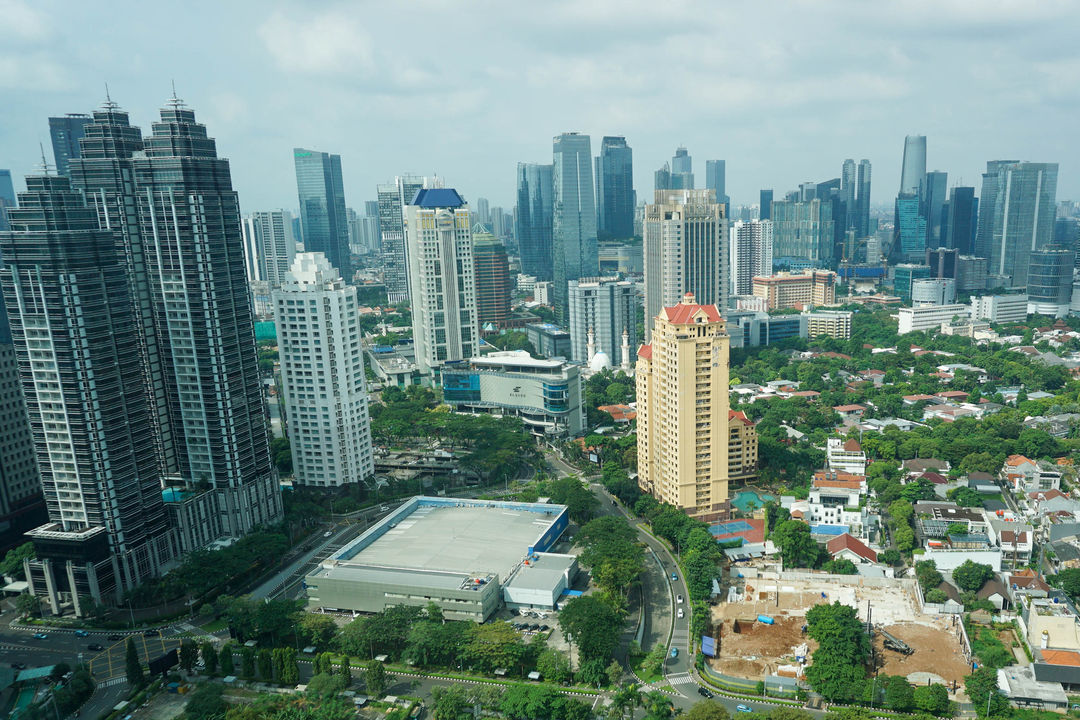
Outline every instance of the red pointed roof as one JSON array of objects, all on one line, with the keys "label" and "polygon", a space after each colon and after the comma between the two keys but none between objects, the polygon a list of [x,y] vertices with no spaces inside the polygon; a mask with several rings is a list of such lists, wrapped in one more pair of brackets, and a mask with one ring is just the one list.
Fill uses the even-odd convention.
[{"label": "red pointed roof", "polygon": [[843,450],[850,452],[861,452],[861,446],[859,442],[854,438],[849,438],[843,445]]},{"label": "red pointed roof", "polygon": [[826,547],[828,552],[834,556],[838,553],[846,549],[851,551],[860,557],[872,562],[877,562],[877,553],[871,549],[859,540],[848,533],[845,533],[828,541]]},{"label": "red pointed roof", "polygon": [[741,422],[746,426],[753,427],[754,423],[748,419],[744,412],[729,409],[729,421],[735,419],[739,420]]},{"label": "red pointed roof", "polygon": [[652,359],[652,349],[651,344],[645,344],[640,347],[637,353],[639,357],[646,359]]},{"label": "red pointed roof", "polygon": [[714,305],[702,305],[694,303],[694,294],[687,292],[681,303],[672,307],[664,307],[661,313],[671,324],[687,324],[693,322],[694,318],[700,311],[704,311],[709,322],[718,322],[722,319],[718,308]]}]

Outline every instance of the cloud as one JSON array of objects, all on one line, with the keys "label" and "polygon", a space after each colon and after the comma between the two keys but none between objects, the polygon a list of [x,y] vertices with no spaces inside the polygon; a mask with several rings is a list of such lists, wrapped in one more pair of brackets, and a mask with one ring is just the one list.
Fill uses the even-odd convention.
[{"label": "cloud", "polygon": [[18,39],[33,41],[45,38],[48,34],[48,25],[45,18],[28,3],[21,0],[0,0],[0,37],[7,40]]},{"label": "cloud", "polygon": [[269,53],[278,66],[285,72],[332,76],[370,73],[374,67],[374,56],[370,37],[358,23],[355,11],[327,10],[320,13],[304,10],[289,14],[282,11],[273,12],[259,27],[257,33]]}]

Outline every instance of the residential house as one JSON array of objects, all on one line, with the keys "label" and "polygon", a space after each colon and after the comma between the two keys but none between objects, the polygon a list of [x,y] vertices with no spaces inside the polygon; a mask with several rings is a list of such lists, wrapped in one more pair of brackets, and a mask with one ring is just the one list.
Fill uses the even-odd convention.
[{"label": "residential house", "polygon": [[1027,492],[1059,489],[1061,481],[1061,471],[1057,466],[1047,463],[1029,459],[1021,455],[1011,455],[1006,460],[1001,471],[1001,478],[1014,490]]},{"label": "residential house", "polygon": [[943,474],[947,473],[951,467],[948,461],[931,458],[915,458],[904,461],[903,466],[906,472],[910,474],[920,474],[927,471],[932,471],[939,472]]},{"label": "residential house", "polygon": [[981,600],[987,600],[999,611],[1005,608],[1008,604],[1009,597],[1008,590],[1004,584],[995,577],[985,583],[976,593],[976,597]]},{"label": "residential house", "polygon": [[867,461],[866,456],[861,447],[860,443],[854,438],[841,438],[833,437],[827,439],[827,464],[830,469],[857,475],[865,474]]},{"label": "residential house", "polygon": [[847,405],[834,406],[833,410],[839,414],[842,420],[860,420],[867,409],[865,406],[857,404],[849,404]]},{"label": "residential house", "polygon": [[858,536],[863,534],[867,516],[865,509],[860,507],[860,500],[867,492],[866,477],[832,470],[816,472],[811,484],[804,518],[810,525],[843,526]]},{"label": "residential house", "polygon": [[848,559],[857,565],[861,563],[877,563],[877,553],[861,541],[847,532],[830,540],[826,545],[826,549],[834,559]]}]

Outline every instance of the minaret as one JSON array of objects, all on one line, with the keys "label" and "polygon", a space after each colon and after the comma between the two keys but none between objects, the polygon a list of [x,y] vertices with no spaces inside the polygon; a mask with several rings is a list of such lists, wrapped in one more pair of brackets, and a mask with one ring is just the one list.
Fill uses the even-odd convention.
[{"label": "minaret", "polygon": [[621,363],[623,372],[629,374],[631,369],[630,359],[629,338],[628,331],[625,327],[622,334]]},{"label": "minaret", "polygon": [[590,364],[595,354],[595,345],[593,328],[590,326],[587,333],[587,362]]}]

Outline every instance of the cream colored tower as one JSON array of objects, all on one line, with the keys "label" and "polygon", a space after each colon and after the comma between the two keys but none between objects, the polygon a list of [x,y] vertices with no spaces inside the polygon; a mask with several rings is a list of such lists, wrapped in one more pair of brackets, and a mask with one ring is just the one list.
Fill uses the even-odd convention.
[{"label": "cream colored tower", "polygon": [[638,353],[636,380],[637,389],[638,467],[640,488],[658,499],[684,509],[688,514],[708,520],[728,516],[729,342],[725,324],[716,305],[696,305],[693,294],[687,293],[679,305],[662,308],[654,323],[650,344],[642,346]]}]

